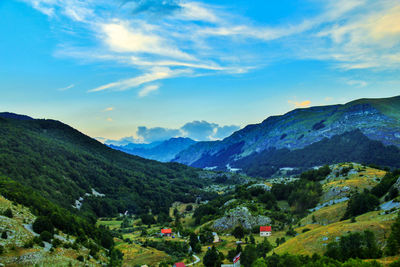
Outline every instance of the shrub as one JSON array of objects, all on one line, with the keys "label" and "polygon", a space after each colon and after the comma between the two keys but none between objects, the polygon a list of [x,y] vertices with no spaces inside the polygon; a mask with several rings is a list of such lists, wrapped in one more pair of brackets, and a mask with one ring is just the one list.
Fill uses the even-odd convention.
[{"label": "shrub", "polygon": [[43,241],[50,242],[53,236],[50,232],[46,231],[43,231],[40,235],[40,237]]},{"label": "shrub", "polygon": [[35,221],[33,224],[33,229],[36,233],[40,234],[44,231],[46,231],[50,233],[54,233],[54,227],[49,218],[44,216],[39,216]]},{"label": "shrub", "polygon": [[6,209],[6,211],[4,212],[4,216],[11,218],[13,218],[13,214],[11,209],[10,208]]},{"label": "shrub", "polygon": [[3,239],[7,239],[8,237],[8,235],[6,231],[3,231],[1,237]]}]

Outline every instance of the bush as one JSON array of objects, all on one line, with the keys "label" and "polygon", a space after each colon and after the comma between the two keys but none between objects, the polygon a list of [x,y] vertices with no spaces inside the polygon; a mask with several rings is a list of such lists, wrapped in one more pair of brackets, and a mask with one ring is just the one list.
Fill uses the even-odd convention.
[{"label": "bush", "polygon": [[375,195],[371,194],[368,192],[365,192],[361,193],[357,193],[353,195],[350,199],[343,219],[347,219],[351,217],[357,216],[376,209],[379,205],[379,200]]},{"label": "bush", "polygon": [[10,208],[6,209],[6,211],[4,212],[4,216],[11,218],[13,218],[13,214],[11,209]]},{"label": "bush", "polygon": [[40,234],[44,231],[46,231],[50,233],[54,233],[54,227],[49,218],[44,216],[39,216],[35,221],[33,224],[33,229],[36,233]]},{"label": "bush", "polygon": [[50,232],[46,231],[43,231],[40,235],[40,237],[43,241],[50,242],[53,237],[53,236]]},{"label": "bush", "polygon": [[3,239],[7,239],[8,237],[8,235],[6,231],[3,231],[1,237]]},{"label": "bush", "polygon": [[4,252],[4,248],[1,244],[0,246],[0,254],[1,256]]},{"label": "bush", "polygon": [[83,262],[84,261],[84,257],[81,255],[80,254],[77,258],[77,260]]},{"label": "bush", "polygon": [[33,239],[32,239],[28,241],[23,245],[23,248],[27,248],[25,249],[32,248],[34,244],[34,243]]}]

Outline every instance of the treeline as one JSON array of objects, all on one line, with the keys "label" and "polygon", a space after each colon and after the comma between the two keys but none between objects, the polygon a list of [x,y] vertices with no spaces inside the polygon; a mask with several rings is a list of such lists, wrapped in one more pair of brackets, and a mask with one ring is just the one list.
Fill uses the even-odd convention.
[{"label": "treeline", "polygon": [[[197,196],[202,194],[202,184],[197,175],[197,170],[177,163],[162,163],[144,159],[113,150],[60,122],[51,120],[28,120],[0,119],[0,173],[24,185],[32,188],[45,198],[67,209],[71,210],[77,199],[84,197],[81,213],[89,216],[111,216],[128,211],[136,214],[147,213],[151,208],[152,214],[157,214],[168,209],[174,201],[193,202]],[[85,196],[86,192],[91,194],[93,188],[105,197],[92,196]]]},{"label": "treeline", "polygon": [[359,130],[343,133],[345,134],[333,136],[331,139],[326,138],[318,142],[316,142],[304,148],[295,150],[283,149],[270,149],[257,153],[251,155],[235,162],[235,167],[242,168],[245,173],[251,176],[258,177],[269,177],[283,167],[306,168],[343,162],[355,162],[365,164],[374,164],[396,168],[400,167],[400,148],[393,146],[386,146],[380,142],[372,140],[367,137]]}]

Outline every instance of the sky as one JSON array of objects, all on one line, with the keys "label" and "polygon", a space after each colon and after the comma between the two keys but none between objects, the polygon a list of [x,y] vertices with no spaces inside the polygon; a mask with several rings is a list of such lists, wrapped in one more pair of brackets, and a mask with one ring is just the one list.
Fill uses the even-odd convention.
[{"label": "sky", "polygon": [[269,116],[283,114],[295,108],[342,103],[361,98],[391,97],[400,94],[400,2],[392,0],[239,0],[235,1],[135,0],[0,0],[0,110],[28,115],[37,118],[57,119],[99,140],[118,140],[122,142],[151,142],[179,136],[191,137],[196,140],[218,140],[249,124],[259,123]]}]

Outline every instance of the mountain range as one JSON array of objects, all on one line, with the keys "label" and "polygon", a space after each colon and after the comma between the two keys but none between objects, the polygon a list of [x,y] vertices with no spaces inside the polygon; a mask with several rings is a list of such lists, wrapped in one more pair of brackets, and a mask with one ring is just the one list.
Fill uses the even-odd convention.
[{"label": "mountain range", "polygon": [[177,138],[173,138],[163,141],[153,142],[149,144],[138,144],[132,143],[122,146],[113,145],[109,145],[111,148],[122,151],[126,153],[139,156],[144,158],[151,159],[163,162],[168,162],[174,159],[179,152],[186,149],[197,142],[189,138],[179,137]]},{"label": "mountain range", "polygon": [[[329,151],[324,149],[329,141],[335,148],[335,141],[341,140],[337,147],[345,147],[345,142],[349,143],[348,147],[355,151],[351,154],[346,154],[351,161],[366,163],[379,163],[394,167],[400,167],[400,158],[396,158],[399,152],[400,142],[400,96],[395,97],[378,99],[361,99],[341,105],[320,106],[307,108],[296,109],[280,116],[271,116],[259,124],[249,125],[221,141],[199,142],[180,152],[173,161],[196,167],[204,168],[209,167],[222,170],[233,168],[244,168],[248,170],[250,165],[259,165],[266,170],[256,172],[266,177],[279,167],[309,167],[316,163],[317,165],[335,163],[339,155],[333,156],[332,153],[343,154],[344,150]],[[379,146],[379,153],[385,150],[386,155],[391,155],[395,157],[385,161],[379,154],[372,151],[368,151],[367,146]],[[302,154],[299,150],[312,152],[316,160],[306,161]],[[303,156],[293,160],[288,160],[289,154],[296,151],[296,156]],[[281,152],[288,153],[283,160]]]}]

